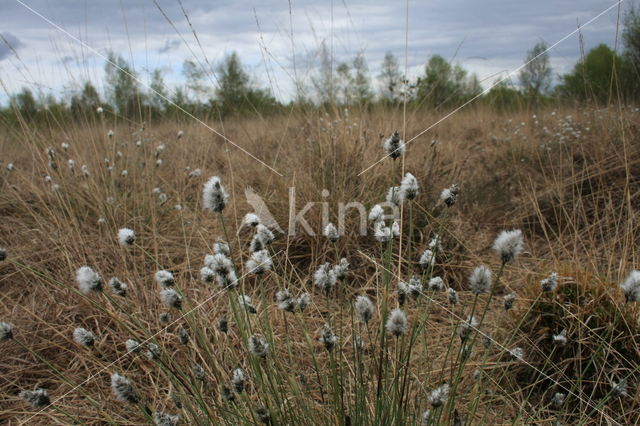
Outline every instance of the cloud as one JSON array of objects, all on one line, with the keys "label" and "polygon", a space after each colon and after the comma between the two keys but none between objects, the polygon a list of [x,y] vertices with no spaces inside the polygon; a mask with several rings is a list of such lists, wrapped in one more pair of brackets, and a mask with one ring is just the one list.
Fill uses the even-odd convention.
[{"label": "cloud", "polygon": [[166,53],[173,50],[177,49],[181,44],[181,41],[176,39],[168,39],[167,41],[166,39],[164,46],[158,49],[157,52],[160,54]]},{"label": "cloud", "polygon": [[24,45],[16,36],[9,32],[2,32],[0,35],[0,61],[7,57],[12,53],[12,50],[17,50]]}]

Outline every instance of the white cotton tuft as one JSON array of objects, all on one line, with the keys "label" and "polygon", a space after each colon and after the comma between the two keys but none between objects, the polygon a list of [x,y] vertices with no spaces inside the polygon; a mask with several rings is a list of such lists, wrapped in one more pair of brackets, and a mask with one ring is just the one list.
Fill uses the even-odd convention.
[{"label": "white cotton tuft", "polygon": [[128,228],[121,228],[118,232],[118,238],[120,245],[125,246],[130,246],[134,243],[136,238],[135,233],[134,231]]},{"label": "white cotton tuft", "polygon": [[226,205],[228,197],[229,197],[221,183],[221,179],[217,176],[214,176],[205,183],[203,189],[203,208],[215,212],[222,212]]},{"label": "white cotton tuft", "polygon": [[515,259],[523,250],[524,243],[522,231],[518,229],[514,230],[508,231],[502,231],[494,241],[493,248],[499,255],[502,262],[505,263]]},{"label": "white cotton tuft", "polygon": [[470,287],[473,294],[478,295],[484,293],[488,293],[491,291],[492,283],[492,274],[489,268],[483,265],[479,265],[481,266],[476,267],[469,278]]},{"label": "white cotton tuft", "polygon": [[79,288],[84,294],[88,294],[93,291],[97,292],[102,290],[102,280],[99,274],[91,268],[87,266],[83,266],[77,270],[76,275],[76,280],[78,284]]}]

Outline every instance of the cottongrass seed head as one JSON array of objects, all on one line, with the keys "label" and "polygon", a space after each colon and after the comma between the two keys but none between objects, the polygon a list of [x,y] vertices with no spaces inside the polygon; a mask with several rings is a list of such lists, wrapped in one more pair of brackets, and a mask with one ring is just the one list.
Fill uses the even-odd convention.
[{"label": "cottongrass seed head", "polygon": [[325,323],[322,330],[321,335],[319,340],[324,346],[327,351],[332,351],[338,339],[336,335],[334,334],[332,329],[329,324]]},{"label": "cottongrass seed head", "polygon": [[492,285],[492,274],[489,268],[484,265],[479,265],[481,266],[476,267],[469,278],[470,287],[473,294],[477,295],[490,292]]},{"label": "cottongrass seed head", "polygon": [[292,296],[288,289],[284,289],[277,292],[276,294],[277,308],[285,312],[293,312],[295,309],[295,301]]},{"label": "cottongrass seed head", "polygon": [[458,296],[456,290],[452,288],[450,288],[447,290],[449,302],[452,305],[456,305],[458,302]]},{"label": "cottongrass seed head", "polygon": [[493,248],[500,257],[501,261],[505,264],[520,255],[524,247],[524,239],[521,230],[517,229],[509,231],[502,231],[495,240],[493,244]]},{"label": "cottongrass seed head", "polygon": [[120,245],[125,246],[130,246],[134,244],[136,238],[135,233],[132,229],[126,228],[121,228],[118,232],[118,238]]},{"label": "cottongrass seed head", "polygon": [[340,262],[333,267],[333,272],[337,280],[343,280],[345,277],[350,265],[347,259],[345,258],[341,258]]},{"label": "cottongrass seed head", "polygon": [[204,184],[203,191],[203,208],[215,212],[222,212],[226,205],[228,198],[229,197],[221,183],[221,179],[217,176],[213,176]]},{"label": "cottongrass seed head", "polygon": [[230,254],[230,249],[228,244],[224,242],[215,242],[213,246],[213,250],[214,254],[221,254],[228,257]]},{"label": "cottongrass seed head", "polygon": [[245,387],[246,378],[244,372],[241,368],[237,368],[233,370],[231,382],[234,388],[234,389],[237,393],[241,393],[244,391]]},{"label": "cottongrass seed head", "polygon": [[387,332],[395,337],[399,337],[405,333],[408,327],[408,321],[405,313],[401,309],[397,308],[390,313],[386,323],[386,328]]},{"label": "cottongrass seed head", "polygon": [[74,330],[73,334],[73,338],[76,343],[83,346],[90,347],[94,345],[95,339],[94,334],[89,331],[83,328],[79,327]]},{"label": "cottongrass seed head", "polygon": [[441,201],[444,202],[447,207],[452,207],[456,203],[459,192],[459,188],[457,184],[453,184],[448,188],[445,189],[441,192],[440,197]]},{"label": "cottongrass seed head", "polygon": [[318,268],[314,273],[314,284],[323,291],[328,292],[336,285],[337,279],[334,272],[331,267],[330,263],[326,263],[318,267]]},{"label": "cottongrass seed head", "polygon": [[558,284],[557,275],[555,272],[551,274],[546,278],[540,281],[542,290],[544,292],[553,292],[556,288]]},{"label": "cottongrass seed head", "polygon": [[84,294],[88,294],[93,291],[98,292],[102,290],[102,280],[99,274],[92,269],[88,266],[83,266],[77,270],[76,275],[76,280],[78,284],[79,288]]},{"label": "cottongrass seed head", "polygon": [[384,220],[384,216],[385,216],[384,210],[381,205],[377,204],[371,208],[371,209],[368,216],[368,220],[372,222],[379,222]]},{"label": "cottongrass seed head", "polygon": [[405,177],[402,179],[400,187],[401,197],[403,199],[412,200],[416,198],[418,193],[419,187],[417,179],[410,173],[406,173]]},{"label": "cottongrass seed head", "polygon": [[7,256],[7,252],[5,248],[0,247],[0,261],[2,261],[6,260]]},{"label": "cottongrass seed head", "polygon": [[429,404],[434,408],[438,408],[446,403],[449,395],[449,385],[445,383],[439,387],[433,390],[429,396],[428,399]]},{"label": "cottongrass seed head", "polygon": [[127,284],[122,282],[116,277],[112,277],[109,282],[109,286],[114,294],[121,297],[126,297],[127,293],[128,286]]},{"label": "cottongrass seed head", "polygon": [[6,322],[0,322],[0,342],[2,342],[13,338],[13,328],[14,328],[13,324]]},{"label": "cottongrass seed head", "polygon": [[356,312],[358,318],[361,322],[368,323],[372,319],[374,310],[374,306],[371,300],[366,296],[361,295],[357,296],[354,304],[354,308]]},{"label": "cottongrass seed head", "polygon": [[128,352],[131,353],[139,353],[142,348],[141,343],[138,341],[134,339],[128,339],[125,343]]},{"label": "cottongrass seed head", "polygon": [[21,391],[18,396],[34,408],[42,408],[46,407],[50,405],[50,399],[48,395],[48,390],[40,388],[33,391]]},{"label": "cottongrass seed head", "polygon": [[444,291],[445,287],[445,284],[442,278],[438,276],[431,278],[428,283],[428,287],[430,291],[439,292]]},{"label": "cottongrass seed head", "polygon": [[458,334],[461,340],[466,340],[470,335],[473,330],[477,328],[478,322],[474,316],[468,316],[466,320],[460,324],[460,326],[458,330]]},{"label": "cottongrass seed head", "polygon": [[509,353],[511,356],[513,358],[517,360],[522,361],[524,360],[524,351],[522,348],[518,347],[515,348],[510,350]]},{"label": "cottongrass seed head", "polygon": [[503,296],[504,306],[505,311],[506,311],[510,310],[513,306],[516,298],[516,292],[512,292]]},{"label": "cottongrass seed head", "polygon": [[257,335],[251,335],[248,340],[248,349],[250,353],[262,359],[266,358],[269,352],[269,344],[263,336]]},{"label": "cottongrass seed head", "polygon": [[271,269],[272,265],[272,260],[267,250],[260,250],[252,253],[250,259],[246,263],[246,268],[248,271],[250,273],[258,275],[262,274]]},{"label": "cottongrass seed head", "polygon": [[160,299],[166,306],[174,308],[180,310],[182,307],[182,297],[174,289],[166,288],[160,292]]},{"label": "cottongrass seed head", "polygon": [[625,298],[626,302],[640,302],[640,271],[634,269],[628,276],[623,283],[620,284],[620,287],[623,291]]},{"label": "cottongrass seed head", "polygon": [[126,378],[117,373],[111,374],[111,387],[112,391],[116,398],[120,401],[129,403],[134,404],[138,403],[140,399],[138,394],[133,387],[130,381]]},{"label": "cottongrass seed head", "polygon": [[613,398],[624,397],[628,397],[629,395],[627,387],[627,381],[624,379],[619,382],[613,381],[612,379],[612,387],[610,393]]},{"label": "cottongrass seed head", "polygon": [[166,413],[160,412],[155,412],[153,415],[153,419],[155,426],[175,426],[179,425],[179,421],[180,419],[179,415],[171,415]]},{"label": "cottongrass seed head", "polygon": [[170,272],[166,270],[160,270],[156,272],[155,277],[156,282],[162,287],[164,288],[171,287],[175,284],[175,279],[174,275]]},{"label": "cottongrass seed head", "polygon": [[562,407],[564,403],[566,396],[566,394],[560,392],[556,392],[552,398],[551,402],[554,407],[554,408],[558,409]]},{"label": "cottongrass seed head", "polygon": [[557,346],[562,347],[566,346],[568,342],[567,335],[567,331],[568,330],[564,329],[558,334],[552,336],[553,343]]},{"label": "cottongrass seed head", "polygon": [[435,264],[435,254],[432,250],[428,249],[426,249],[422,254],[419,260],[419,264],[422,269],[427,269],[434,266]]},{"label": "cottongrass seed head", "polygon": [[331,223],[330,223],[324,228],[323,233],[323,235],[330,241],[334,243],[338,241],[340,236],[339,235],[337,228]]},{"label": "cottongrass seed head", "polygon": [[306,308],[310,305],[311,301],[311,296],[307,293],[302,293],[296,300],[297,305],[300,312],[304,312]]},{"label": "cottongrass seed head", "polygon": [[387,203],[393,204],[397,206],[400,206],[403,202],[404,201],[403,194],[399,186],[393,186],[389,188],[385,199]]},{"label": "cottongrass seed head", "polygon": [[386,151],[388,156],[395,160],[401,156],[405,151],[405,144],[397,131],[393,131],[389,138],[385,139],[383,145],[384,150]]},{"label": "cottongrass seed head", "polygon": [[254,213],[248,213],[244,216],[243,223],[243,224],[252,227],[257,227],[261,222],[259,216]]}]

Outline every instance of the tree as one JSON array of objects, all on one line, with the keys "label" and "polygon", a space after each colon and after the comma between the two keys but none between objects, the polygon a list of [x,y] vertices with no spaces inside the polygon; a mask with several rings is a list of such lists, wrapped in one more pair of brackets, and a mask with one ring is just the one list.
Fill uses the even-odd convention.
[{"label": "tree", "polygon": [[368,67],[363,52],[356,55],[353,61],[353,66],[354,74],[352,83],[353,85],[354,99],[357,103],[364,104],[370,101],[373,97],[373,95],[368,74]]},{"label": "tree", "polygon": [[70,105],[72,115],[76,118],[82,117],[95,112],[102,104],[100,97],[96,89],[90,82],[86,82],[80,94],[72,96],[71,103],[71,107]]},{"label": "tree", "polygon": [[525,66],[521,71],[519,77],[525,96],[537,104],[541,96],[549,92],[552,81],[552,69],[550,65],[549,56],[547,51],[548,46],[544,41],[540,41],[530,50],[529,50],[525,59]]},{"label": "tree", "polygon": [[167,108],[168,100],[167,102],[168,97],[166,87],[161,69],[156,69],[152,72],[151,77],[150,90],[148,98],[149,105],[154,109],[159,112],[163,111]]},{"label": "tree", "polygon": [[183,68],[182,72],[186,81],[186,88],[191,91],[194,98],[200,101],[209,96],[210,92],[205,80],[206,75],[205,71],[201,68],[192,60],[185,60],[183,64]]},{"label": "tree", "polygon": [[323,41],[320,46],[318,53],[320,63],[317,69],[317,74],[311,78],[314,87],[317,95],[318,101],[321,103],[327,103],[331,104],[335,103],[335,98],[334,75],[332,61],[328,50],[324,41]]},{"label": "tree", "polygon": [[380,73],[378,76],[381,86],[380,92],[380,96],[383,101],[394,103],[400,99],[400,94],[402,82],[402,75],[396,57],[391,52],[387,52],[383,60]]},{"label": "tree", "polygon": [[135,71],[131,67],[122,57],[110,51],[105,67],[106,77],[106,96],[109,101],[121,115],[130,116],[137,112],[142,104],[143,97],[140,91]]},{"label": "tree", "polygon": [[236,52],[226,57],[217,69],[219,86],[216,90],[215,106],[223,117],[232,114],[236,115],[250,111],[254,111],[265,112],[277,107],[278,103],[268,90],[253,87],[250,77],[244,69]]},{"label": "tree", "polygon": [[[580,100],[594,99],[596,102],[605,103],[610,99],[614,69],[618,70],[621,75],[625,75],[628,71],[630,63],[610,49],[607,45],[601,44],[589,51],[585,58],[576,64],[572,72],[561,77],[561,83],[556,89],[559,95],[574,98]],[[631,94],[632,87],[626,86],[622,86],[622,96]]]},{"label": "tree", "polygon": [[637,68],[640,63],[640,15],[632,5],[631,7],[626,13],[624,19],[624,27],[622,37],[626,53]]},{"label": "tree", "polygon": [[453,66],[440,55],[434,55],[430,59],[425,67],[425,75],[418,80],[417,85],[417,96],[420,101],[435,108],[439,108],[444,106],[459,105],[481,93],[482,89],[475,74],[468,76],[467,71],[458,65]]},{"label": "tree", "polygon": [[24,119],[33,119],[36,115],[38,111],[39,107],[38,103],[30,89],[24,87],[18,94],[11,96],[10,103],[16,111],[17,110]]}]

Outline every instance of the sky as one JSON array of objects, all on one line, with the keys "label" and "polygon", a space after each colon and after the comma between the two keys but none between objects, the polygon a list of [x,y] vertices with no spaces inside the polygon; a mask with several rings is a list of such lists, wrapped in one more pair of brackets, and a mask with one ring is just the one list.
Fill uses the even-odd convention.
[{"label": "sky", "polygon": [[[117,52],[133,65],[143,86],[149,83],[149,73],[156,68],[162,70],[167,86],[174,87],[183,84],[182,65],[187,58],[207,70],[236,50],[256,84],[270,88],[279,100],[288,101],[294,93],[294,76],[307,81],[317,68],[319,47],[323,42],[332,51],[335,64],[352,59],[358,53],[365,55],[372,79],[378,72],[386,51],[392,52],[411,77],[420,74],[430,55],[438,54],[477,74],[485,88],[521,66],[528,50],[541,39],[552,46],[611,6],[616,6],[581,30],[585,52],[601,43],[615,47],[618,9],[616,0],[438,0],[410,1],[338,0],[328,1],[292,0],[83,0],[0,0],[0,102],[6,102],[7,96],[25,86],[35,91],[69,98],[86,81],[91,81],[102,91],[105,57],[109,51]],[[570,71],[580,56],[579,35],[574,33],[549,51],[555,76]],[[626,0],[621,3],[621,17],[633,0]],[[207,84],[215,85],[215,76],[208,71]]]}]

